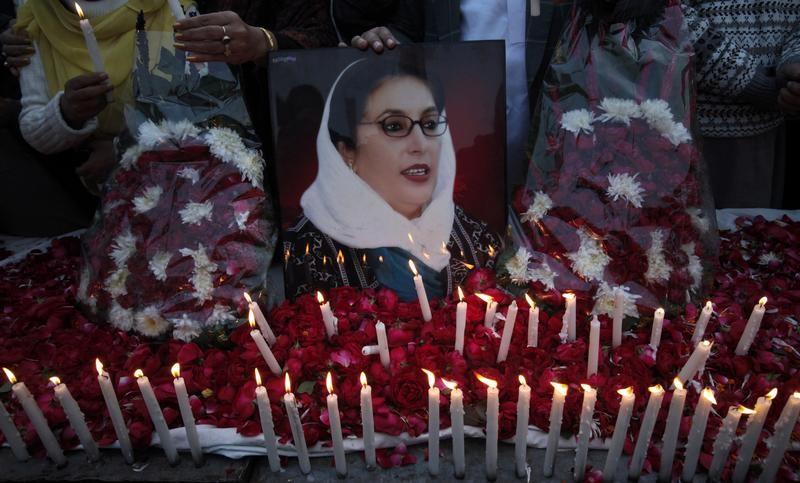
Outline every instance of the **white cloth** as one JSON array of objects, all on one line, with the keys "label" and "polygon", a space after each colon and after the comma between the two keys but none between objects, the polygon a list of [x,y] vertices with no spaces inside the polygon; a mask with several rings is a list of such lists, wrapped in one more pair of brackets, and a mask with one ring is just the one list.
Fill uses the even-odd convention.
[{"label": "white cloth", "polygon": [[[387,247],[398,247],[409,252],[435,270],[440,271],[448,265],[450,255],[447,250],[442,250],[442,243],[448,243],[455,216],[454,211],[453,192],[456,167],[455,154],[449,130],[442,136],[437,179],[432,199],[420,217],[410,220],[397,212],[377,193],[348,167],[330,139],[328,124],[331,98],[343,73],[357,63],[365,60],[359,60],[344,69],[332,87],[327,99],[317,139],[318,169],[316,179],[301,197],[301,205],[307,218],[321,231],[343,245],[353,248],[364,249]],[[408,237],[409,233],[413,238],[413,244]]]}]

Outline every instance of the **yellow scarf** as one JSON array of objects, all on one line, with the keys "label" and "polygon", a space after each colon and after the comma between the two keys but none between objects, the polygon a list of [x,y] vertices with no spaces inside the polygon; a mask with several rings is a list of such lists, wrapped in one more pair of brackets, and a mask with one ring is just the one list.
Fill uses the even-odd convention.
[{"label": "yellow scarf", "polygon": [[[131,81],[134,62],[135,30],[138,12],[143,10],[147,32],[171,32],[174,18],[166,0],[129,0],[122,6],[108,13],[89,19],[101,50],[106,72],[114,87],[113,101],[98,117],[99,124],[96,137],[107,138],[113,137],[120,133],[123,123],[124,106],[132,101],[132,88]],[[36,42],[43,64],[51,97],[61,91],[68,80],[82,74],[90,73],[94,70],[87,50],[78,15],[65,7],[60,0],[27,0],[18,12],[17,30],[26,31],[32,40]],[[172,49],[171,35],[159,37],[169,41],[168,48]]]}]

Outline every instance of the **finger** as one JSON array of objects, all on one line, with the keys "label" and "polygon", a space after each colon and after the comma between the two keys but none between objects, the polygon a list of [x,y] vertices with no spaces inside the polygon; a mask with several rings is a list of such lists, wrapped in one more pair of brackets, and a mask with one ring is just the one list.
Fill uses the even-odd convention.
[{"label": "finger", "polygon": [[221,26],[217,25],[213,25],[211,26],[199,27],[181,31],[182,32],[176,34],[175,39],[181,42],[192,41],[218,41],[222,39],[225,34]]},{"label": "finger", "polygon": [[67,81],[67,85],[73,90],[79,90],[83,88],[103,83],[108,80],[108,75],[105,73],[89,73],[91,74],[86,74],[75,77]]},{"label": "finger", "polygon": [[7,45],[3,44],[3,52],[5,56],[10,57],[31,57],[35,53],[35,49],[29,45]]},{"label": "finger", "polygon": [[351,40],[351,46],[357,48],[361,50],[366,50],[369,46],[368,42],[363,37],[356,35],[358,36],[354,36]]},{"label": "finger", "polygon": [[9,70],[13,76],[18,77],[19,77],[19,70],[17,67],[13,66],[9,66]]},{"label": "finger", "polygon": [[[214,13],[204,14],[193,17],[187,17],[175,23],[174,28],[176,32],[183,31],[196,28],[216,25],[217,26],[230,24],[232,19],[230,15],[233,12],[216,12]],[[234,14],[238,19],[238,15]]]},{"label": "finger", "polygon": [[3,45],[11,45],[28,46],[32,46],[32,41],[27,37],[27,33],[25,36],[18,35],[10,32],[7,32],[0,36],[0,41],[2,41]]},{"label": "finger", "polygon": [[30,64],[30,57],[10,57],[5,60],[8,66],[16,68],[20,68],[26,66]]},{"label": "finger", "polygon": [[71,99],[77,102],[91,100],[98,98],[105,100],[105,94],[109,92],[113,91],[113,85],[107,83],[105,84],[95,85],[75,90]]},{"label": "finger", "polygon": [[381,53],[384,47],[382,42],[380,38],[374,30],[370,30],[362,35],[369,45],[369,47],[373,49],[376,53]]},{"label": "finger", "polygon": [[396,45],[396,41],[392,33],[388,28],[384,27],[379,27],[377,30],[377,34],[378,36],[386,47],[391,49]]},{"label": "finger", "polygon": [[340,42],[339,42],[337,46],[340,47],[345,47],[345,48],[349,46],[344,42],[342,41]]},{"label": "finger", "polygon": [[177,49],[190,52],[194,54],[216,55],[223,54],[225,50],[225,45],[219,41],[204,41],[202,42],[193,42],[175,43],[176,50]]},{"label": "finger", "polygon": [[223,55],[198,54],[192,51],[192,55],[186,57],[186,60],[193,63],[214,62],[237,63],[230,58]]},{"label": "finger", "polygon": [[800,82],[791,81],[787,84],[786,88],[791,94],[795,96],[800,97]]},{"label": "finger", "polygon": [[800,63],[793,63],[785,66],[783,70],[785,75],[790,78],[795,79],[800,79]]}]

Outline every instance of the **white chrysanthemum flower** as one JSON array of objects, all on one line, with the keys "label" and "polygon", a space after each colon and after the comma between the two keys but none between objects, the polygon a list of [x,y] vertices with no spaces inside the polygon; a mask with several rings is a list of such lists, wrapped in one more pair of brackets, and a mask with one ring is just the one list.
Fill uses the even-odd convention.
[{"label": "white chrysanthemum flower", "polygon": [[543,218],[546,214],[553,206],[553,202],[549,195],[541,191],[537,191],[534,196],[534,200],[528,208],[526,212],[521,215],[521,221],[525,223],[529,222],[536,223]]},{"label": "white chrysanthemum flower", "polygon": [[595,304],[591,313],[599,315],[604,314],[613,316],[615,301],[616,289],[621,290],[623,295],[623,315],[638,318],[639,314],[636,302],[642,296],[631,293],[628,287],[623,286],[612,288],[607,282],[601,282],[595,295]]},{"label": "white chrysanthemum flower", "polygon": [[165,281],[167,278],[166,270],[172,255],[168,252],[164,251],[158,251],[150,260],[148,264],[148,268],[157,280],[161,281]]},{"label": "white chrysanthemum flower", "polygon": [[180,143],[184,142],[191,139],[199,137],[200,131],[194,124],[187,120],[182,120],[174,123],[168,123],[167,128],[173,138]]},{"label": "white chrysanthemum flower", "polygon": [[134,318],[135,322],[135,329],[140,333],[149,337],[156,337],[165,333],[169,327],[169,323],[161,315],[157,308],[153,306],[149,306],[135,314]]},{"label": "white chrysanthemum flower", "polygon": [[710,223],[707,217],[705,217],[703,211],[699,208],[688,208],[687,211],[691,219],[692,225],[701,233],[706,233],[710,228]]},{"label": "white chrysanthemum flower", "polygon": [[246,154],[247,149],[240,137],[236,132],[231,129],[222,127],[224,128],[211,128],[204,134],[203,139],[209,147],[212,154],[224,162],[235,164],[238,158]]},{"label": "white chrysanthemum flower", "polygon": [[177,172],[177,176],[184,179],[190,180],[193,186],[199,181],[200,175],[199,171],[196,168],[186,167]]},{"label": "white chrysanthemum flower", "polygon": [[138,160],[141,155],[145,150],[138,143],[128,148],[123,154],[120,160],[120,166],[124,169],[131,169],[135,164]]},{"label": "white chrysanthemum flower", "polygon": [[632,176],[627,173],[622,173],[618,174],[608,174],[607,178],[610,186],[606,189],[606,194],[615,201],[621,198],[625,200],[637,208],[641,208],[644,199],[642,195],[645,191],[636,179],[638,173]]},{"label": "white chrysanthemum flower", "polygon": [[626,99],[612,98],[604,98],[598,107],[605,112],[605,113],[596,118],[602,122],[614,121],[623,123],[629,127],[631,119],[642,117],[642,111],[635,101]]},{"label": "white chrysanthemum flower", "polygon": [[170,134],[165,128],[164,122],[157,124],[151,120],[147,120],[139,126],[137,139],[143,150],[151,150],[168,140],[170,136]]},{"label": "white chrysanthemum flower", "polygon": [[186,224],[199,225],[203,220],[207,221],[211,221],[213,209],[213,205],[210,200],[202,203],[188,202],[183,209],[179,211],[179,214],[183,223]]},{"label": "white chrysanthemum flower", "polygon": [[205,248],[202,244],[198,244],[198,248],[194,250],[186,248],[180,250],[181,255],[193,257],[194,263],[194,267],[191,279],[194,289],[193,295],[200,302],[204,302],[212,298],[214,287],[212,274],[217,270],[217,266],[209,259]]},{"label": "white chrysanthemum flower", "polygon": [[566,257],[572,261],[573,270],[584,279],[601,281],[605,270],[611,259],[603,250],[599,241],[594,238],[582,228],[578,232],[580,240],[580,246],[576,252],[567,253]]},{"label": "white chrysanthemum flower", "polygon": [[664,251],[664,243],[666,239],[666,232],[663,230],[654,230],[651,234],[652,242],[647,251],[648,268],[645,274],[645,279],[651,283],[659,283],[668,281],[673,268],[667,262]]},{"label": "white chrysanthemum flower", "polygon": [[679,122],[673,122],[668,127],[670,128],[660,132],[668,141],[675,146],[690,142],[692,137],[685,125]]},{"label": "white chrysanthemum flower", "polygon": [[244,231],[246,228],[246,223],[250,215],[250,210],[239,212],[234,214],[235,222],[239,230]]},{"label": "white chrysanthemum flower", "polygon": [[702,263],[700,257],[695,254],[695,249],[696,247],[694,241],[681,246],[682,249],[686,254],[689,260],[688,262],[687,269],[693,281],[691,288],[692,292],[699,289],[702,283],[703,269]]},{"label": "white chrysanthemum flower", "polygon": [[258,188],[262,187],[263,177],[264,162],[260,153],[256,150],[248,149],[245,155],[238,158],[234,163],[244,179],[250,182],[254,187]]},{"label": "white chrysanthemum flower", "polygon": [[554,281],[557,276],[556,272],[552,270],[546,260],[543,260],[541,266],[530,270],[528,275],[531,280],[540,282],[549,290],[555,290],[555,285]]},{"label": "white chrysanthemum flower", "polygon": [[171,319],[173,326],[172,338],[174,338],[188,343],[200,336],[199,323],[191,319],[190,320],[186,314],[183,314],[181,319]]},{"label": "white chrysanthemum flower", "polygon": [[577,109],[563,113],[561,123],[562,128],[572,133],[576,136],[582,133],[587,134],[593,134],[593,128],[592,124],[595,119],[594,114],[590,111],[586,109]]},{"label": "white chrysanthemum flower", "polygon": [[88,265],[82,268],[80,276],[78,289],[76,295],[77,300],[83,303],[87,303],[88,299],[88,288],[90,281],[91,275],[89,270]]},{"label": "white chrysanthemum flower", "polygon": [[140,196],[135,197],[132,201],[134,208],[134,212],[141,214],[153,209],[158,203],[163,192],[163,188],[157,185],[147,187]]},{"label": "white chrysanthemum flower", "polygon": [[525,247],[519,247],[515,255],[507,260],[505,267],[513,283],[517,285],[524,285],[531,280],[528,276],[528,266],[532,255]]},{"label": "white chrysanthemum flower", "polygon": [[109,323],[116,328],[123,331],[129,331],[133,327],[134,319],[133,311],[125,308],[115,301],[113,301],[109,313]]},{"label": "white chrysanthemum flower", "polygon": [[119,268],[111,273],[105,282],[104,287],[107,292],[114,298],[127,294],[127,289],[126,285],[127,277],[131,274],[127,268]]},{"label": "white chrysanthemum flower", "polygon": [[230,322],[236,319],[235,315],[232,310],[228,307],[224,305],[220,304],[215,304],[211,314],[207,319],[205,323],[205,327],[210,327]]},{"label": "white chrysanthemum flower", "polygon": [[761,254],[758,261],[758,265],[768,265],[775,262],[780,262],[783,260],[773,252],[766,252],[768,253]]},{"label": "white chrysanthemum flower", "polygon": [[661,99],[648,99],[640,104],[640,108],[643,117],[650,126],[662,132],[670,128],[673,122],[673,115],[668,103]]},{"label": "white chrysanthemum flower", "polygon": [[114,261],[116,267],[122,268],[136,251],[136,239],[132,234],[129,227],[126,230],[115,237],[112,243],[110,256]]}]

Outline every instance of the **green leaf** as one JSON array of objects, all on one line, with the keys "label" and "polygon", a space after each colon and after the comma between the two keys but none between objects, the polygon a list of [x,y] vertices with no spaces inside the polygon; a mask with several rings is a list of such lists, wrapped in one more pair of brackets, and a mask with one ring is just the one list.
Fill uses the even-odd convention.
[{"label": "green leaf", "polygon": [[303,393],[312,394],[315,386],[316,382],[312,381],[305,381],[299,385],[296,392],[299,393]]}]

